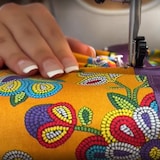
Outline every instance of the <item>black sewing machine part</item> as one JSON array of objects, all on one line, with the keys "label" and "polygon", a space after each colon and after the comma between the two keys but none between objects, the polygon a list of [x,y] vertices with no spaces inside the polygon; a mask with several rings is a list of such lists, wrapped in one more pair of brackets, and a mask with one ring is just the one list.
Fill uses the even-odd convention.
[{"label": "black sewing machine part", "polygon": [[[148,55],[148,47],[144,35],[143,37],[139,36],[138,35],[139,28],[141,19],[141,10],[142,0],[110,0],[114,2],[128,3],[130,4],[130,8],[129,25],[129,41],[128,45],[129,51],[129,60],[128,65],[134,67],[143,67],[144,58]],[[95,0],[95,2],[99,4],[104,2],[106,0]]]},{"label": "black sewing machine part", "polygon": [[95,0],[95,2],[99,4],[104,2],[106,0]]},{"label": "black sewing machine part", "polygon": [[138,67],[143,67],[144,62],[143,64],[145,58],[148,54],[148,47],[146,42],[145,37],[138,36],[135,40],[135,46],[136,44],[135,51],[135,59],[134,66],[132,67],[136,67],[140,68]]}]

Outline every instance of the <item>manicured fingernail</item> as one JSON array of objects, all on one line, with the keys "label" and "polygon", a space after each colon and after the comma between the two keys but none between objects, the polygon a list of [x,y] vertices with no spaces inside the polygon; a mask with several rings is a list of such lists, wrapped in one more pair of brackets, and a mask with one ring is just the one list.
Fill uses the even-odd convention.
[{"label": "manicured fingernail", "polygon": [[57,70],[47,72],[48,77],[50,78],[60,74],[63,74],[65,72],[61,69]]},{"label": "manicured fingernail", "polygon": [[92,55],[92,57],[96,57],[96,50],[91,46],[88,47],[90,48]]},{"label": "manicured fingernail", "polygon": [[50,59],[43,62],[43,67],[48,77],[50,78],[60,74],[63,74],[64,73],[63,69],[59,66],[57,64],[54,60]]},{"label": "manicured fingernail", "polygon": [[38,69],[38,66],[36,65],[33,65],[29,66],[23,69],[24,74],[25,73],[28,73],[36,69]]},{"label": "manicured fingernail", "polygon": [[34,70],[38,69],[38,66],[32,62],[27,60],[22,60],[18,62],[18,64],[20,68],[23,72],[24,73],[26,74]]},{"label": "manicured fingernail", "polygon": [[79,69],[79,67],[77,66],[69,66],[71,67],[66,67],[65,70],[66,73],[69,73],[74,71],[78,71]]}]

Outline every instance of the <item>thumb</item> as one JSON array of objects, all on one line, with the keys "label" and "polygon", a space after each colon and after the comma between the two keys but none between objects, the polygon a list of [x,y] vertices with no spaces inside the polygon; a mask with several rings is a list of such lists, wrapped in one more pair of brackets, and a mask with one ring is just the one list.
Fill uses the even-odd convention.
[{"label": "thumb", "polygon": [[96,56],[96,52],[94,48],[93,47],[83,43],[80,41],[79,40],[68,37],[67,36],[67,40],[70,47],[72,51],[73,52],[80,53],[84,55],[90,56],[91,57],[95,57]]}]

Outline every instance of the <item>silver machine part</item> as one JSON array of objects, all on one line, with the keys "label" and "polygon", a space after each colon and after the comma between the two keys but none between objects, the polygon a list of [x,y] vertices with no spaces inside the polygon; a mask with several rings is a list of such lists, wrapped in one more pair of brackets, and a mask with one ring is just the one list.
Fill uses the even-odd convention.
[{"label": "silver machine part", "polygon": [[135,54],[136,49],[135,48],[136,42],[135,40],[138,35],[140,25],[141,17],[141,0],[131,0],[130,5],[130,15],[129,30],[129,64],[132,64],[130,65],[135,66],[135,60],[136,52]]},{"label": "silver machine part", "polygon": [[129,65],[135,66],[136,64],[135,60],[136,54],[136,40],[135,40],[138,35],[140,25],[141,21],[141,10],[142,0],[111,0],[114,2],[128,3],[130,4],[130,8],[129,23],[129,47],[128,45],[129,49]]}]

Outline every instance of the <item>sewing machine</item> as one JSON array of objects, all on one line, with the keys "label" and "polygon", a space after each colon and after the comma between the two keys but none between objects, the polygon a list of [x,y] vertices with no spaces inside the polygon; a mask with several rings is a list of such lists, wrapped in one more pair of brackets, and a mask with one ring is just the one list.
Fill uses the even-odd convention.
[{"label": "sewing machine", "polygon": [[[147,55],[147,51],[148,49],[146,41],[144,36],[138,36],[139,26],[140,28],[141,14],[141,10],[142,0],[111,0],[114,2],[128,3],[130,4],[130,8],[129,25],[129,43],[128,41],[129,47],[128,45],[129,53],[129,60],[128,65],[135,67],[143,67],[143,63],[144,59]],[[98,3],[102,3],[106,0],[95,0],[97,4]]]}]

